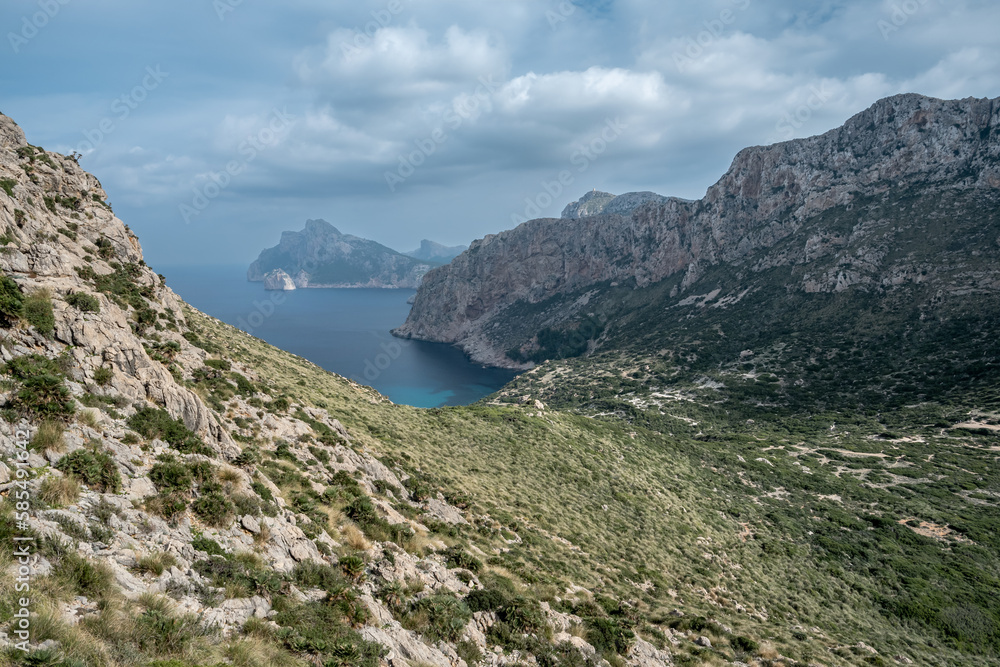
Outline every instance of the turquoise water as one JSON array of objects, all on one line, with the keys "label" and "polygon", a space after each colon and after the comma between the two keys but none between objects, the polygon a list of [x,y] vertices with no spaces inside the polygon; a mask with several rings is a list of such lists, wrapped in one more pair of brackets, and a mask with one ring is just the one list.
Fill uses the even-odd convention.
[{"label": "turquoise water", "polygon": [[414,290],[358,289],[308,289],[285,292],[265,291],[261,283],[251,283],[245,280],[245,267],[165,267],[155,268],[166,277],[167,285],[196,308],[274,345],[310,360],[323,368],[374,388],[394,402],[421,407],[470,404],[496,391],[516,376],[514,372],[484,367],[471,362],[462,352],[449,345],[403,340],[392,337],[389,331],[404,322],[411,306],[406,302]]}]

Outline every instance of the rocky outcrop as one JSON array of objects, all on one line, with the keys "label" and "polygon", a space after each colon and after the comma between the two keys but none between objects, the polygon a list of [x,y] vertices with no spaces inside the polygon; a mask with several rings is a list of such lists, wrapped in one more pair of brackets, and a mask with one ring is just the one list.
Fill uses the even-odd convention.
[{"label": "rocky outcrop", "polygon": [[[511,322],[522,319],[507,310],[518,303],[518,309],[565,295],[580,295],[586,304],[588,287],[603,284],[647,287],[672,276],[683,276],[676,294],[679,300],[711,267],[726,263],[735,267],[766,250],[775,252],[755,260],[757,270],[833,257],[831,249],[850,240],[860,246],[864,229],[837,234],[828,218],[836,210],[850,211],[857,202],[907,188],[933,201],[936,192],[996,192],[1000,185],[1000,100],[978,99],[944,101],[911,94],[884,99],[838,128],[819,136],[740,151],[727,173],[698,201],[646,198],[631,210],[627,199],[618,210],[610,194],[594,192],[567,208],[563,218],[528,221],[515,229],[480,239],[448,266],[431,270],[424,279],[406,323],[395,331],[398,336],[457,344],[478,361],[499,366],[528,367],[507,357],[507,350],[529,344],[535,331],[504,335]],[[889,283],[914,273],[912,265],[868,265],[871,269],[846,271],[829,262],[788,289],[803,291],[840,291],[860,282]],[[557,322],[568,307],[553,307],[548,319]],[[864,250],[871,260],[887,256],[884,250]],[[778,243],[808,251],[778,251]]]},{"label": "rocky outcrop", "polygon": [[626,215],[643,205],[649,203],[665,203],[669,198],[648,191],[627,193],[619,196],[604,192],[600,192],[595,189],[578,200],[567,205],[560,216],[565,219],[574,219],[603,214],[609,214]]},{"label": "rocky outcrop", "polygon": [[[176,381],[164,365],[154,360],[146,349],[155,337],[157,345],[171,341],[184,351],[178,361],[199,367],[206,354],[188,343],[178,332],[185,319],[183,303],[144,262],[138,239],[105,203],[107,195],[96,178],[81,169],[73,159],[31,146],[14,122],[0,114],[0,177],[7,185],[0,193],[0,227],[7,240],[0,253],[0,272],[14,280],[24,294],[49,294],[55,317],[51,339],[33,330],[16,330],[3,344],[6,358],[46,350],[53,355],[66,348],[75,365],[70,372],[72,381],[93,386],[96,393],[116,393],[132,403],[151,403],[161,406],[223,454],[239,450],[197,394]],[[93,379],[98,368],[111,373],[109,379],[98,387]],[[94,299],[94,305],[82,308],[69,302],[83,296]]]},{"label": "rocky outcrop", "polygon": [[431,264],[404,255],[373,241],[342,233],[325,220],[308,220],[301,232],[284,231],[278,245],[263,251],[250,267],[247,276],[249,281],[259,282],[278,271],[292,278],[296,288],[355,288],[364,287],[387,288],[417,288]]},{"label": "rocky outcrop", "polygon": [[263,280],[265,290],[280,291],[291,291],[296,289],[296,284],[286,272],[280,269],[276,269],[266,274]]}]

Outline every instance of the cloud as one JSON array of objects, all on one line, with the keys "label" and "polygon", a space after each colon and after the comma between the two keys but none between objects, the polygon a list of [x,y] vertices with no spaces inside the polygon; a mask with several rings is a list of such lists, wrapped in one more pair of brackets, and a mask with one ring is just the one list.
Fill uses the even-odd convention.
[{"label": "cloud", "polygon": [[[563,204],[593,187],[617,191],[647,189],[696,198],[722,174],[740,148],[828,131],[885,95],[913,91],[940,97],[997,96],[1000,88],[999,4],[986,0],[825,0],[807,5],[786,0],[720,0],[699,4],[664,3],[657,0],[576,0],[568,11],[559,0],[511,0],[501,3],[400,1],[393,13],[388,0],[364,0],[348,5],[315,0],[291,0],[280,7],[244,2],[220,22],[208,6],[178,6],[139,30],[143,14],[122,0],[104,0],[86,11],[71,4],[5,69],[4,110],[24,125],[34,143],[73,151],[110,110],[111,101],[134,88],[147,66],[161,65],[171,75],[85,157],[82,164],[101,178],[120,214],[142,234],[155,255],[187,257],[193,248],[206,261],[250,251],[308,217],[325,217],[354,232],[408,248],[428,236],[455,243],[498,231],[558,172],[573,167],[573,154],[599,136],[609,119],[625,128],[544,214],[558,214]],[[261,129],[277,107],[298,119],[250,163],[200,217],[197,225],[178,226],[177,206],[240,154],[240,143]],[[385,175],[413,156],[421,164],[392,192]],[[17,7],[4,5],[0,17],[13,26],[21,20]]]}]

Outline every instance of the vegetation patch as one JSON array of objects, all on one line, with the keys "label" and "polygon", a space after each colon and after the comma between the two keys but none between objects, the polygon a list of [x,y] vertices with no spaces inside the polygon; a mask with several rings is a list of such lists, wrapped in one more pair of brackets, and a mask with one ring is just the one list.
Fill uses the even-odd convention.
[{"label": "vegetation patch", "polygon": [[123,487],[119,471],[112,457],[106,451],[87,449],[78,449],[63,457],[54,466],[59,470],[78,479],[83,483],[102,493],[119,493]]}]

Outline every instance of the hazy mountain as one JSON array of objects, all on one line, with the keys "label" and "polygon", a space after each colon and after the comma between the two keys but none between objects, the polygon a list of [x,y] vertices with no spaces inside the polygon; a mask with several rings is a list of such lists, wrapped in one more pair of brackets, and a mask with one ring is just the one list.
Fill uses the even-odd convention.
[{"label": "hazy mountain", "polygon": [[[248,269],[248,281],[264,281],[268,275],[279,270],[290,276],[296,287],[374,287],[417,288],[424,274],[431,268],[431,264],[405,255],[373,241],[342,233],[325,220],[308,220],[303,231],[284,231],[277,246],[264,250]],[[272,278],[279,285],[287,282],[278,273]]]},{"label": "hazy mountain", "polygon": [[421,241],[421,245],[418,249],[404,253],[406,255],[425,262],[432,262],[436,264],[446,264],[454,258],[466,250],[468,246],[455,246],[449,247],[426,239]]}]

